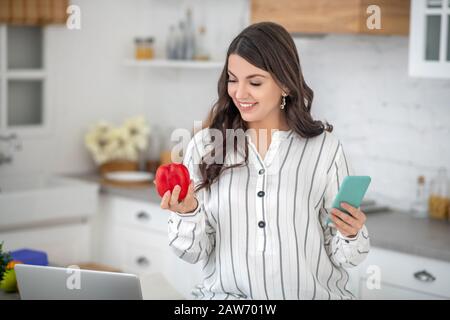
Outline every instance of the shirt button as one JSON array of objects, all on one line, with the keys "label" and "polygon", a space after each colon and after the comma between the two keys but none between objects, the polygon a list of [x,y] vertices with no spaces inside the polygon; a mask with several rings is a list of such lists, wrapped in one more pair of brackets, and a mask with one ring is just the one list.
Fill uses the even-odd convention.
[{"label": "shirt button", "polygon": [[260,197],[262,197],[266,194],[265,193],[264,191],[260,191],[256,194]]},{"label": "shirt button", "polygon": [[264,221],[260,221],[259,220],[258,225],[260,228],[264,228],[265,226],[265,222]]},{"label": "shirt button", "polygon": [[261,175],[265,173],[265,169],[260,169],[259,172],[260,176]]}]

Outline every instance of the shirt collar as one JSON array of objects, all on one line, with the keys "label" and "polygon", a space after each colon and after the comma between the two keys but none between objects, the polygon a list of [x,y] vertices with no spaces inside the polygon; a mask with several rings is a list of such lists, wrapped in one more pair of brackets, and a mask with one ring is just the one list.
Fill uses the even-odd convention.
[{"label": "shirt collar", "polygon": [[[290,129],[285,131],[281,130],[274,130],[272,133],[272,141],[281,141],[286,139],[286,138],[290,137],[293,131],[294,130]],[[251,136],[250,134],[246,132],[245,135],[250,138],[251,138]]]}]

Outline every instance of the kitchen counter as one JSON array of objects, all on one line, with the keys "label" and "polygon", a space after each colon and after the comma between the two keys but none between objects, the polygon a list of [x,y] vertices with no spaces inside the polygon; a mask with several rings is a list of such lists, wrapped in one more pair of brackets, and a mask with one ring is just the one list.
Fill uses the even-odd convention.
[{"label": "kitchen counter", "polygon": [[[369,231],[372,246],[425,257],[450,262],[450,222],[433,220],[428,218],[422,219],[413,217],[409,212],[394,210],[380,212],[368,213],[367,218],[366,225]],[[159,204],[161,200],[154,187],[153,182],[147,186],[136,188],[126,188],[102,185],[99,192],[142,201],[146,201]],[[101,180],[99,174],[78,174],[69,176],[91,182],[100,183]]]},{"label": "kitchen counter", "polygon": [[391,210],[390,211],[367,214],[367,219],[366,223],[370,236],[372,246],[414,255],[450,262],[450,223],[445,221],[441,221],[425,218],[415,218],[408,212]]},{"label": "kitchen counter", "polygon": [[151,182],[147,185],[127,187],[120,187],[103,183],[101,178],[99,174],[93,173],[89,173],[83,174],[66,175],[67,177],[80,179],[84,181],[96,183],[100,184],[100,193],[115,195],[132,199],[140,201],[148,201],[152,203],[160,204],[161,200],[155,189],[153,182]]}]

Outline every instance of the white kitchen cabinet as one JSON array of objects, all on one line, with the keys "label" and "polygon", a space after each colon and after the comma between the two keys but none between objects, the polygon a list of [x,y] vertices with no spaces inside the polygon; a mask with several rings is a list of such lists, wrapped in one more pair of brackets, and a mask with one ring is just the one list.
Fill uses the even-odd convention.
[{"label": "white kitchen cabinet", "polygon": [[193,287],[200,282],[201,278],[200,266],[190,264],[178,258],[169,247],[168,232],[168,212],[160,208],[158,204],[113,195],[101,194],[100,199],[100,207],[99,214],[94,222],[94,241],[95,245],[94,252],[97,262],[118,268],[125,272],[135,274],[141,277],[159,273],[184,297],[188,298]]},{"label": "white kitchen cabinet", "polygon": [[353,278],[351,286],[356,295],[360,299],[450,299],[450,263],[433,259],[372,247],[368,256],[362,264],[355,268],[348,270]]},{"label": "white kitchen cabinet", "polygon": [[441,78],[450,78],[450,0],[412,0],[411,5],[409,56],[409,72],[410,76],[420,77]]},{"label": "white kitchen cabinet", "polygon": [[[99,208],[99,214],[97,218],[94,222],[94,249],[95,255],[100,262],[119,268],[127,272],[142,274],[146,272],[146,268],[139,269],[139,273],[135,266],[135,262],[127,261],[131,258],[129,250],[134,251],[137,243],[140,247],[147,246],[149,252],[153,252],[151,247],[163,248],[168,245],[167,234],[167,222],[161,209],[149,203],[111,195],[100,195]],[[146,263],[141,261],[141,267]]]}]

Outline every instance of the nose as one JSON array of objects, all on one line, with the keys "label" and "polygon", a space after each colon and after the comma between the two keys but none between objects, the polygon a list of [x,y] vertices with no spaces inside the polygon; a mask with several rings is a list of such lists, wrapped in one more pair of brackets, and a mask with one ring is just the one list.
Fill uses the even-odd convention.
[{"label": "nose", "polygon": [[236,99],[241,100],[243,100],[247,98],[248,97],[248,93],[244,84],[240,84],[237,89],[235,93],[235,95]]}]

